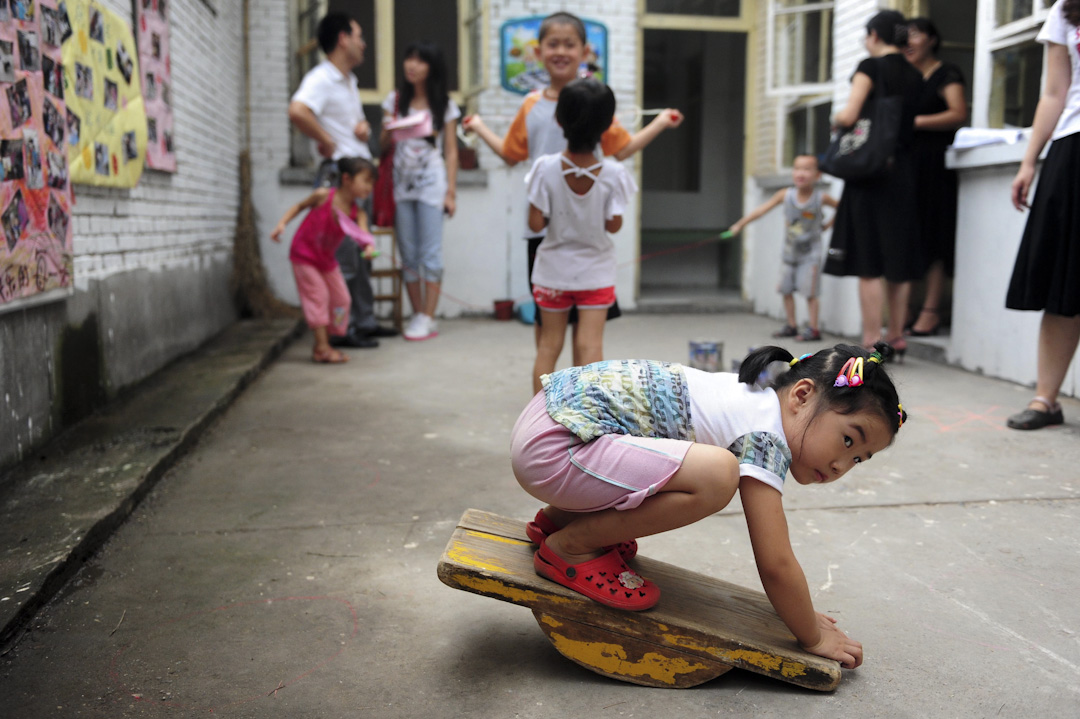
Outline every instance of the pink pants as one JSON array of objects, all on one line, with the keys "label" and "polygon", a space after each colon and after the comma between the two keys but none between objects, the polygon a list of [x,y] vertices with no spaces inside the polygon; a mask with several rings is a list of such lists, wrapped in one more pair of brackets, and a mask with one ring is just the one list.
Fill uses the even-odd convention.
[{"label": "pink pants", "polygon": [[351,300],[339,266],[328,272],[324,272],[313,266],[294,262],[292,266],[305,319],[309,327],[314,328],[327,327],[330,335],[344,335],[347,331]]},{"label": "pink pants", "polygon": [[586,443],[550,417],[546,409],[544,392],[540,391],[533,399],[519,417],[512,432],[512,468],[519,483],[531,496],[565,511],[590,512],[614,507],[622,510],[633,509],[661,489],[681,466],[686,453],[693,443],[688,441],[612,434],[604,435]]}]

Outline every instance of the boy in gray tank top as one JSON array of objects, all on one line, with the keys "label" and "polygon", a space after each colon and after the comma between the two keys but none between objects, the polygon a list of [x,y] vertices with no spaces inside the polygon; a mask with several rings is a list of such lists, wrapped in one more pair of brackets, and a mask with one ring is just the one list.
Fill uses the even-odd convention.
[{"label": "boy in gray tank top", "polygon": [[[784,328],[774,333],[773,337],[793,337],[798,341],[820,340],[819,317],[818,280],[821,261],[821,233],[831,226],[833,220],[824,221],[823,206],[837,208],[838,201],[815,187],[820,175],[817,159],[811,155],[799,155],[794,159],[792,172],[794,187],[779,190],[768,201],[752,211],[730,227],[729,232],[733,235],[739,234],[745,226],[763,216],[779,205],[783,204],[785,224],[785,239],[778,290],[782,295],[787,322]],[[808,325],[801,335],[797,329],[794,294],[796,290],[806,298],[808,309]]]}]

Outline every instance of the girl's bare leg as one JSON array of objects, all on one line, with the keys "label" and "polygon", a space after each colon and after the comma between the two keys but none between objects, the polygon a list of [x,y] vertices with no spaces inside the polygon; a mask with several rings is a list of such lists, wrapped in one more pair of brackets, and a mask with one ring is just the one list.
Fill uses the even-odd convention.
[{"label": "girl's bare leg", "polygon": [[541,375],[550,373],[554,371],[558,358],[562,352],[568,318],[568,312],[555,312],[538,308],[542,315],[542,323],[539,327],[540,333],[533,373],[533,390],[534,394],[542,389],[540,379]]},{"label": "girl's bare leg", "polygon": [[587,309],[583,310],[579,308],[578,321],[573,336],[573,366],[583,366],[603,359],[603,334],[607,316],[607,309]]},{"label": "girl's bare leg", "polygon": [[680,468],[657,494],[644,500],[637,508],[626,510],[610,509],[592,513],[570,513],[550,507],[544,509],[556,524],[567,523],[563,529],[550,535],[546,541],[547,546],[565,561],[575,564],[600,556],[602,547],[670,530],[696,522],[726,507],[730,503],[739,484],[739,467],[735,456],[726,449],[702,444],[694,444],[689,449]]},{"label": "girl's bare leg", "polygon": [[440,296],[441,286],[440,282],[433,282],[428,280],[424,280],[424,295],[423,312],[428,316],[434,318]]},{"label": "girl's bare leg", "polygon": [[311,329],[314,339],[314,343],[313,354],[318,355],[328,352],[332,349],[329,343],[329,335],[327,326],[313,327]]}]

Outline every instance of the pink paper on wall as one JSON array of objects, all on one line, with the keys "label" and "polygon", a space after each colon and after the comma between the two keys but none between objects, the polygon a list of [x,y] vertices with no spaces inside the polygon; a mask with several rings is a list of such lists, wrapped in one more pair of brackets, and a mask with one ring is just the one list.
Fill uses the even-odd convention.
[{"label": "pink paper on wall", "polygon": [[72,201],[66,146],[69,134],[64,97],[61,44],[72,32],[64,2],[55,0],[0,0],[0,311],[23,306],[28,302],[66,296],[73,287],[72,233],[70,217]]},{"label": "pink paper on wall", "polygon": [[177,168],[173,132],[172,87],[170,53],[170,35],[168,17],[171,0],[135,0],[136,14],[136,32],[143,93],[147,122],[147,140],[146,165],[152,169],[175,172]]}]

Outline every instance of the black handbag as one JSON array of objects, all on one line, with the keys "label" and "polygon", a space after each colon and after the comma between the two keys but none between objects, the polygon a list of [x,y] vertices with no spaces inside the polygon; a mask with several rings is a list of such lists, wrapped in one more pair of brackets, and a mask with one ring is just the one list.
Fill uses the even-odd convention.
[{"label": "black handbag", "polygon": [[903,98],[899,95],[880,98],[868,98],[864,106],[862,116],[852,127],[835,131],[820,164],[821,171],[844,180],[859,180],[872,178],[886,173],[891,167],[901,127]]}]

